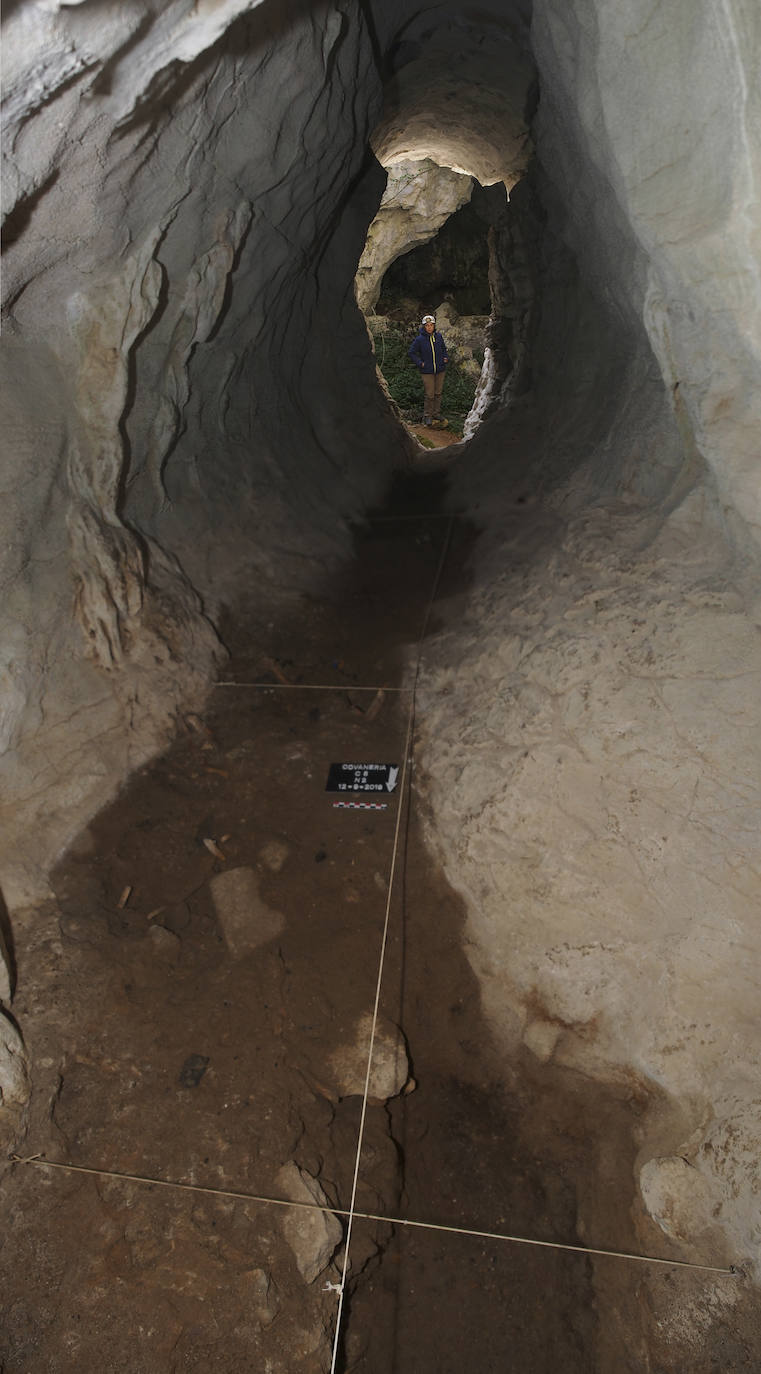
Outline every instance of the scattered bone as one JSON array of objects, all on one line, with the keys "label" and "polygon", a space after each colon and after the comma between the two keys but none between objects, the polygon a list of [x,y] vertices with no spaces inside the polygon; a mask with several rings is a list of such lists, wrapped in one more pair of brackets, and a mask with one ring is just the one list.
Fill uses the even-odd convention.
[{"label": "scattered bone", "polygon": [[203,844],[214,857],[222,861],[226,861],[226,857],[224,853],[213,838],[205,837],[203,840]]},{"label": "scattered bone", "polygon": [[386,699],[386,693],[381,687],[377,692],[370,705],[365,712],[365,720],[372,721],[377,717]]},{"label": "scattered bone", "polygon": [[262,660],[265,667],[282,685],[292,685],[294,679],[285,673],[278,661],[271,657],[267,656]]},{"label": "scattered bone", "polygon": [[126,885],[123,890],[117,904],[117,909],[121,910],[125,908],[132,892],[132,885]]},{"label": "scattered bone", "polygon": [[192,713],[185,716],[185,722],[195,733],[200,735],[205,741],[204,747],[215,747],[215,739],[210,729],[200,717],[196,713]]}]

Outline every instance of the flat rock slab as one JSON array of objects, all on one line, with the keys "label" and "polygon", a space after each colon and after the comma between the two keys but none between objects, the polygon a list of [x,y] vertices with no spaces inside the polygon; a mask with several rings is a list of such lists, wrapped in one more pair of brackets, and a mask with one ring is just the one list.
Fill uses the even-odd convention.
[{"label": "flat rock slab", "polygon": [[[293,1252],[300,1274],[310,1285],[326,1268],[343,1236],[343,1229],[338,1219],[332,1213],[298,1207],[285,1212],[282,1225],[284,1237]],[[327,1207],[329,1201],[319,1182],[308,1173],[298,1167],[294,1161],[290,1161],[278,1171],[276,1183],[283,1196],[297,1202]]]},{"label": "flat rock slab", "polygon": [[265,902],[259,893],[259,879],[255,871],[249,867],[239,867],[221,872],[211,877],[210,888],[217,916],[228,948],[235,957],[243,957],[279,935],[285,924],[284,917]]},{"label": "flat rock slab", "polygon": [[[368,1100],[373,1103],[384,1102],[400,1093],[408,1082],[409,1068],[405,1041],[401,1029],[389,1020],[379,1017],[376,1027],[371,1071],[368,1088]],[[360,1017],[355,1026],[352,1039],[335,1050],[330,1057],[330,1067],[338,1098],[364,1094],[373,1018],[368,1014]]]}]

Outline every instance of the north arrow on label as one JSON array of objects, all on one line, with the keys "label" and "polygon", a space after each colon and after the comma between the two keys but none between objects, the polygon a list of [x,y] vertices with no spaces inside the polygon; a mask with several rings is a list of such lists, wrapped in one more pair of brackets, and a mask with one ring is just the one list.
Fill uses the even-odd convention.
[{"label": "north arrow on label", "polygon": [[330,765],[326,788],[330,792],[379,792],[392,793],[396,788],[400,771],[399,766],[385,763],[355,763],[334,763]]}]

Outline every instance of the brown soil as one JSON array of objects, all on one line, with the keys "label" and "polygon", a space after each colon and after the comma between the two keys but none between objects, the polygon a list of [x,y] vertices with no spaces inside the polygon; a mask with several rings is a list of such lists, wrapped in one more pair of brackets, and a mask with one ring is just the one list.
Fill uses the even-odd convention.
[{"label": "brown soil", "polygon": [[447,429],[440,429],[420,424],[411,424],[406,427],[427,447],[430,445],[434,447],[448,447],[462,442],[461,437]]},{"label": "brown soil", "polygon": [[[357,758],[402,764],[409,696],[389,692],[369,714],[374,688],[406,682],[449,525],[444,519],[396,518],[391,510],[358,531],[356,561],[339,581],[271,625],[262,607],[234,631],[225,681],[271,683],[270,688],[218,687],[203,718],[186,721],[172,750],[139,773],[73,846],[54,875],[55,900],[15,933],[19,981],[16,1009],[32,1055],[35,1091],[24,1154],[231,1192],[277,1194],[277,1170],[291,1158],[319,1180],[333,1205],[348,1205],[361,1106],[359,1096],[335,1100],[325,1066],[373,1001],[394,838],[395,806],[377,812],[337,810],[325,786],[329,763]],[[18,1164],[5,1173],[1,1277],[6,1312],[0,1352],[2,1374],[178,1374],[185,1372],[303,1374],[329,1369],[339,1270],[335,1261],[310,1287],[301,1277],[282,1233],[282,1211],[254,1201]],[[360,1210],[577,1243],[578,1197],[595,1191],[600,1245],[627,1248],[634,1240],[630,1211],[635,1136],[644,1103],[521,1058],[507,1064],[491,1041],[463,945],[463,910],[424,849],[420,830],[421,799],[414,777],[402,820],[381,1011],[404,1028],[416,1090],[368,1111],[358,1195]],[[659,1338],[659,1320],[675,1292],[704,1296],[704,1279],[491,1241],[357,1220],[338,1368],[370,1374],[460,1374],[464,1371],[660,1371],[748,1370],[747,1345],[716,1324],[697,1357]],[[258,872],[262,897],[285,918],[281,935],[243,958],[230,955],[208,887],[213,873],[242,864]],[[441,609],[465,587],[464,565],[473,534],[457,521],[439,589]],[[434,480],[419,499],[435,506]]]}]

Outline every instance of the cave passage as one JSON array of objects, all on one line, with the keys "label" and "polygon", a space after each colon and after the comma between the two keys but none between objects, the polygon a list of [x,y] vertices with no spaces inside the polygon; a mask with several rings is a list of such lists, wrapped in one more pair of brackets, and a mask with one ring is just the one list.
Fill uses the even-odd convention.
[{"label": "cave passage", "polygon": [[[3,14],[6,244],[3,277],[0,548],[0,1156],[5,1324],[0,1362],[9,1374],[260,1369],[275,1374],[328,1374],[339,1302],[342,1226],[368,1087],[358,1198],[362,1210],[661,1256],[679,1270],[407,1232],[356,1219],[338,1347],[343,1374],[459,1374],[464,1368],[737,1374],[759,1367],[759,805],[761,289],[757,235],[760,34],[749,2],[606,0],[250,0],[82,5],[16,0]],[[459,441],[429,453],[408,431],[379,385],[369,325],[393,286],[404,303],[422,241],[462,233],[467,283],[475,215],[487,244],[488,324],[476,395]],[[367,1080],[368,1030],[386,913],[390,937],[372,1072]],[[389,794],[326,791],[332,767],[391,782]],[[455,329],[484,298],[467,287],[431,307]],[[87,1176],[9,1160],[12,1151],[94,1168]],[[237,1190],[287,1200],[283,1212],[227,1195]],[[108,1170],[155,1179],[153,1186],[106,1177]],[[220,1193],[164,1190],[171,1179]]]},{"label": "cave passage", "polygon": [[[489,382],[484,360],[491,336],[500,337],[491,317],[491,258],[489,230],[494,219],[505,207],[505,187],[485,188],[457,173],[454,189],[450,183],[451,172],[428,160],[420,163],[404,162],[390,169],[389,180],[378,214],[372,223],[357,275],[358,298],[365,312],[379,370],[392,399],[408,427],[425,447],[446,445],[461,438],[466,427],[472,436],[478,421],[468,422],[480,384]],[[432,314],[449,354],[441,406],[447,433],[421,426],[422,382],[407,352],[426,314]],[[443,207],[455,207],[437,229]],[[381,270],[392,252],[396,257]]]}]

